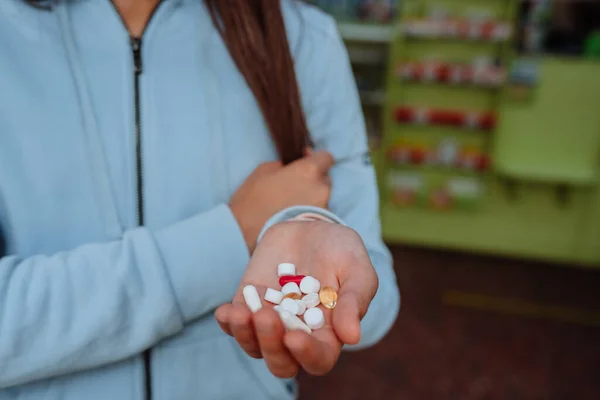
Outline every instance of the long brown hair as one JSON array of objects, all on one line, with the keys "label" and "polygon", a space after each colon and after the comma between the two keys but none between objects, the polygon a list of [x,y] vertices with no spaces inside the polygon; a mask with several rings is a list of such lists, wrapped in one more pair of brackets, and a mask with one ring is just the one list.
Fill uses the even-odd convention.
[{"label": "long brown hair", "polygon": [[[238,69],[244,77],[258,104],[282,162],[286,164],[302,157],[306,149],[311,143],[308,129],[301,102],[300,94],[289,44],[287,38],[280,0],[204,0],[215,25],[222,37]],[[39,8],[51,9],[45,0],[24,0],[28,3]]]},{"label": "long brown hair", "polygon": [[289,44],[287,38],[281,6],[281,0],[204,0],[213,20],[238,68],[256,98],[282,161],[288,163],[302,157],[310,142],[309,132],[301,103],[300,94]]}]

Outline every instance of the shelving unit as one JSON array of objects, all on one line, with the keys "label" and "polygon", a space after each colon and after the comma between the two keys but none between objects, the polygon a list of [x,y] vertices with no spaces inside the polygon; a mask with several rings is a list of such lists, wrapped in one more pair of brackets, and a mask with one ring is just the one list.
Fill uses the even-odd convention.
[{"label": "shelving unit", "polygon": [[[383,173],[386,177],[382,182],[383,207],[391,208],[420,207],[444,211],[475,210],[484,196],[487,177],[486,172],[490,169],[492,157],[492,137],[495,132],[499,100],[504,79],[504,71],[510,56],[506,42],[510,39],[511,28],[516,0],[491,0],[484,5],[475,0],[440,0],[434,3],[424,0],[408,0],[403,3],[401,24],[404,28],[392,43],[387,87],[388,99],[384,112]],[[467,198],[453,183],[458,175],[467,186],[477,188],[469,191]],[[397,157],[398,149],[409,157]],[[403,182],[412,183],[404,187]],[[398,203],[397,197],[404,199]],[[415,201],[405,201],[409,197]],[[398,177],[390,180],[389,176]]]},{"label": "shelving unit", "polygon": [[[515,24],[519,0],[403,0],[400,20],[383,28],[372,24],[340,23],[340,30],[347,44],[360,91],[379,181],[383,235],[386,241],[565,262],[596,268],[600,266],[600,152],[600,114],[597,109],[600,102],[600,63],[585,59],[545,57],[519,58],[517,63],[512,63],[516,47],[512,40],[487,40],[492,23],[484,30],[479,22],[491,19]],[[419,28],[408,37],[402,22],[457,17],[456,21],[473,20],[480,24],[477,29],[456,31],[425,27],[425,35],[432,28],[435,34],[425,38]],[[468,118],[456,118],[456,111],[494,113],[494,129],[476,130]],[[399,106],[434,111],[427,116],[421,112],[398,124],[396,112]],[[480,56],[494,56],[494,63],[481,62]],[[345,1],[327,0],[328,4],[350,3]],[[523,34],[526,39],[533,31],[530,26]],[[413,70],[406,74],[407,65]]]},{"label": "shelving unit", "polygon": [[[565,262],[595,268],[600,267],[600,152],[600,112],[600,63],[584,59],[541,56],[514,64],[513,40],[487,40],[469,35],[440,35],[437,28],[425,27],[435,32],[431,38],[418,35],[399,35],[391,44],[384,112],[384,131],[378,163],[383,233],[387,241]],[[518,0],[489,0],[484,3],[474,0],[404,0],[402,19],[421,20],[428,16],[443,19],[438,13],[431,13],[431,6],[445,6],[451,16],[459,15],[469,7],[488,8],[488,17],[515,23]],[[459,119],[450,110],[491,113],[496,117],[493,129],[482,131],[465,128],[467,118]],[[488,71],[490,80],[486,82],[479,57],[491,55],[494,59]],[[455,80],[456,70],[464,67],[465,79]],[[467,169],[461,160],[462,154],[471,154]],[[423,114],[422,108],[438,113],[432,118]],[[399,124],[398,110],[403,108],[402,117]],[[527,68],[514,69],[519,63]]]}]

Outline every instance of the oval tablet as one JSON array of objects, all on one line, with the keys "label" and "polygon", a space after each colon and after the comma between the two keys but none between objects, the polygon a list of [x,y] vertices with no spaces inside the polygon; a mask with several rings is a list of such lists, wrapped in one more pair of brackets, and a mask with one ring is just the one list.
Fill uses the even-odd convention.
[{"label": "oval tablet", "polygon": [[301,300],[296,300],[297,305],[298,303],[299,308],[298,312],[296,314],[300,316],[301,315],[305,312],[307,308],[305,303]]},{"label": "oval tablet", "polygon": [[336,308],[335,307],[337,303],[338,296],[334,289],[331,287],[325,287],[319,292],[319,296],[321,304],[327,308],[330,309]]},{"label": "oval tablet", "polygon": [[256,288],[252,285],[248,285],[243,288],[243,296],[245,301],[251,312],[255,313],[262,308],[262,303],[260,297]]},{"label": "oval tablet", "polygon": [[311,334],[312,331],[301,319],[289,312],[281,309],[280,314],[280,318],[283,322],[284,326],[288,331],[299,330],[303,331],[309,334]]}]

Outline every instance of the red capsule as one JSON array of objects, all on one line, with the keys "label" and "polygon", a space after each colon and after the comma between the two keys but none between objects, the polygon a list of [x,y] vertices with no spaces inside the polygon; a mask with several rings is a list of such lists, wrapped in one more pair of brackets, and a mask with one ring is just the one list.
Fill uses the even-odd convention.
[{"label": "red capsule", "polygon": [[297,283],[295,284],[300,285],[301,280],[306,276],[302,275],[297,275],[295,276],[283,276],[279,278],[279,282],[282,287],[286,284],[292,282]]}]

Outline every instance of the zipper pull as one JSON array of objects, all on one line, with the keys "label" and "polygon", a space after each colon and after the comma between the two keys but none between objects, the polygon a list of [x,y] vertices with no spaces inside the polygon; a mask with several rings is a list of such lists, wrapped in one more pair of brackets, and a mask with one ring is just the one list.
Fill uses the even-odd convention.
[{"label": "zipper pull", "polygon": [[143,71],[141,50],[142,48],[142,42],[140,38],[131,38],[131,44],[133,55],[134,67],[134,71],[136,75],[140,75]]}]

